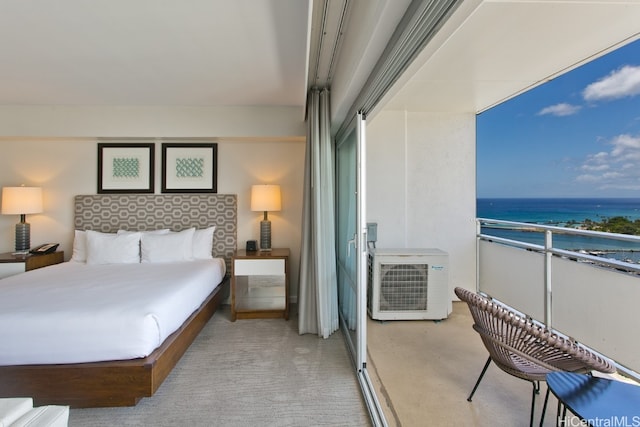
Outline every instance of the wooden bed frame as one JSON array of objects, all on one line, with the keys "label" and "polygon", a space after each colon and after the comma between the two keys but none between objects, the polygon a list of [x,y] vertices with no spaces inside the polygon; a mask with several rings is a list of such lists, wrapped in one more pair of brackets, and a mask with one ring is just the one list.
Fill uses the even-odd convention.
[{"label": "wooden bed frame", "polygon": [[[227,296],[229,280],[227,276],[221,285],[217,287],[180,328],[166,339],[164,343],[146,358],[130,360],[75,364],[0,366],[0,397],[33,397],[35,405],[57,404],[78,407],[134,406],[141,398],[152,396]],[[214,255],[224,257],[229,266],[230,256],[235,248],[236,232],[236,195],[105,195],[76,197],[76,229],[94,229],[109,232],[117,231],[118,225],[115,221],[110,221],[107,226],[96,227],[95,214],[79,220],[79,210],[83,212],[82,205],[91,206],[96,215],[105,216],[114,213],[127,219],[125,229],[150,229],[166,227],[174,229],[184,229],[184,215],[179,216],[177,226],[166,223],[166,214],[176,209],[184,210],[186,204],[199,204],[198,211],[188,214],[198,218],[196,226],[203,227],[210,225],[212,217],[217,222]],[[162,207],[159,211],[151,212],[149,203],[155,203]],[[162,218],[162,222],[149,222],[149,215]],[[131,215],[122,212],[124,204]],[[137,223],[133,218],[139,217],[143,223]],[[219,234],[219,228],[225,230]]]},{"label": "wooden bed frame", "polygon": [[142,397],[152,396],[162,383],[216,310],[226,296],[223,288],[228,289],[228,278],[224,283],[217,287],[197,311],[183,324],[181,328],[168,337],[163,344],[147,357],[142,359],[75,364],[43,365],[0,366],[0,397],[11,397],[24,396],[33,397],[35,406],[51,404],[68,405],[76,407],[135,406]]}]

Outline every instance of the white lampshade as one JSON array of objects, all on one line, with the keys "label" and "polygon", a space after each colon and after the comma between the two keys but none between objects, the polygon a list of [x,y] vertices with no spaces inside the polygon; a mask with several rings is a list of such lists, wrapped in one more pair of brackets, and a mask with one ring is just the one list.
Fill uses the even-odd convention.
[{"label": "white lampshade", "polygon": [[279,185],[253,185],[251,192],[251,211],[281,211],[281,193]]},{"label": "white lampshade", "polygon": [[2,199],[1,214],[15,214],[19,215],[28,214],[41,213],[43,210],[43,206],[42,189],[39,187],[4,187],[2,190]]}]

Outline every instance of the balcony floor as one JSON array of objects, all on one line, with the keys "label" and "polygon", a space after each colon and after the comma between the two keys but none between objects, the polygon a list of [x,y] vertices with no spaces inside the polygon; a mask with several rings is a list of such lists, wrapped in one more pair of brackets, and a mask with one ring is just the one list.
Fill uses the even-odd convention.
[{"label": "balcony floor", "polygon": [[[466,400],[488,356],[479,336],[472,328],[473,322],[466,304],[459,302],[453,302],[453,312],[448,319],[438,322],[426,320],[412,321],[384,321],[368,320],[368,368],[389,425],[406,427],[427,425],[440,426],[524,426],[529,424],[532,383],[507,375],[492,363],[471,402]],[[557,401],[551,394],[545,419],[545,426],[555,426]],[[541,384],[541,393],[537,397],[535,425],[539,425],[546,384]]]}]

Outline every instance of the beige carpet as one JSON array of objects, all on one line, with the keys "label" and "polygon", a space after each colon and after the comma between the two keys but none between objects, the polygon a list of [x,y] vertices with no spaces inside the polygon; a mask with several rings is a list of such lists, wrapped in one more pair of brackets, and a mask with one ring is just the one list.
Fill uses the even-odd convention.
[{"label": "beige carpet", "polygon": [[207,325],[154,396],[143,400],[135,407],[117,408],[75,409],[70,410],[69,426],[323,426],[368,426],[370,422],[342,335],[339,331],[326,340],[310,335],[298,336],[296,316],[289,320],[271,319],[239,320],[233,324],[229,319],[229,306],[224,306]]}]

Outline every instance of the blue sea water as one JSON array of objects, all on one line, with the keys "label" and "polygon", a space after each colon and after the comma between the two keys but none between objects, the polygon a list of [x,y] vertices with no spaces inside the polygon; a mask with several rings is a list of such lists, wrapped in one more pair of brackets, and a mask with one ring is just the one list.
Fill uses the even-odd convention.
[{"label": "blue sea water", "polygon": [[531,198],[483,198],[477,200],[477,217],[495,219],[551,225],[564,225],[570,221],[582,222],[586,219],[597,221],[618,216],[623,216],[633,221],[640,218],[640,198]]},{"label": "blue sea water", "polygon": [[[477,200],[477,217],[564,227],[572,222],[580,223],[587,219],[597,221],[618,216],[625,217],[632,221],[640,219],[640,198],[519,198],[484,198]],[[558,234],[554,234],[554,246],[564,249],[573,250],[584,250],[596,253],[602,256],[639,263],[640,259],[640,244],[637,243]],[[483,229],[483,233],[491,234],[501,237],[544,245],[544,233],[494,229]]]}]

